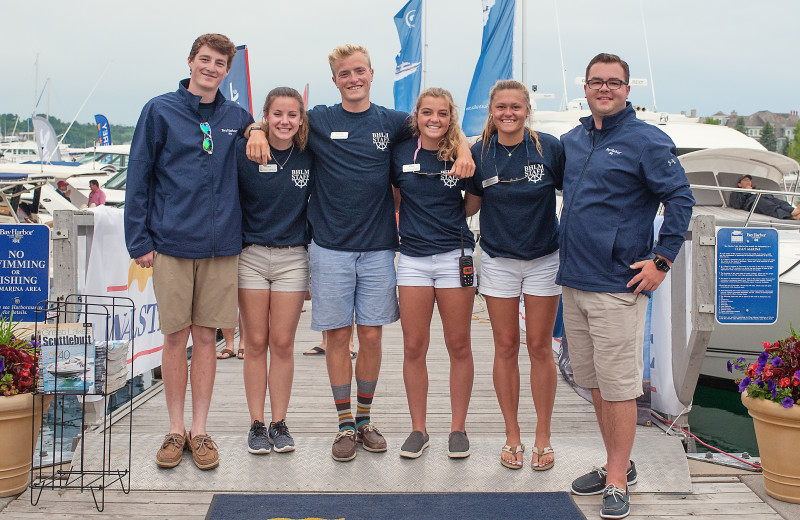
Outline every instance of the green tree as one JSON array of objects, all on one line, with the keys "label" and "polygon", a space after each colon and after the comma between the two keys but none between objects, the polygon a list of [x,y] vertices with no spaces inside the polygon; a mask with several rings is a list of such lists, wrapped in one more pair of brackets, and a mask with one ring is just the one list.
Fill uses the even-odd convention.
[{"label": "green tree", "polygon": [[773,126],[769,122],[765,122],[764,126],[762,127],[761,134],[759,141],[767,150],[772,151],[776,151],[777,144],[777,140],[775,130]]},{"label": "green tree", "polygon": [[719,125],[720,125],[722,120],[711,117],[706,117],[703,121],[704,124]]},{"label": "green tree", "polygon": [[796,160],[796,161],[800,161],[800,122],[799,120],[796,126],[793,139],[788,144],[786,151],[786,155]]},{"label": "green tree", "polygon": [[744,117],[743,116],[739,116],[736,121],[734,128],[736,130],[746,135],[747,134],[746,129],[746,121]]}]

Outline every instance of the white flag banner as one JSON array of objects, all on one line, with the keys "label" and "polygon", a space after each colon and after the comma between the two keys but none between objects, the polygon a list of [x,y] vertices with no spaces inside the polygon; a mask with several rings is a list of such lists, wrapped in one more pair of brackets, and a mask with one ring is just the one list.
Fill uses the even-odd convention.
[{"label": "white flag banner", "polygon": [[[91,209],[94,213],[94,232],[86,276],[85,295],[131,298],[136,308],[132,311],[129,307],[116,307],[108,327],[109,341],[134,339],[134,350],[128,353],[128,367],[133,362],[133,377],[160,365],[164,339],[160,329],[159,314],[153,289],[152,270],[139,267],[130,257],[125,245],[123,210],[102,205]],[[96,339],[103,342],[106,326],[101,316],[89,316],[95,327]],[[111,313],[110,300],[104,298],[95,300],[90,299],[89,303],[95,302],[105,304]],[[105,311],[94,305],[90,312]]]},{"label": "white flag banner", "polygon": [[43,162],[61,161],[62,160],[58,144],[58,140],[55,132],[49,121],[42,117],[38,116],[33,116],[32,120],[34,128],[35,139],[40,153],[40,160]]}]

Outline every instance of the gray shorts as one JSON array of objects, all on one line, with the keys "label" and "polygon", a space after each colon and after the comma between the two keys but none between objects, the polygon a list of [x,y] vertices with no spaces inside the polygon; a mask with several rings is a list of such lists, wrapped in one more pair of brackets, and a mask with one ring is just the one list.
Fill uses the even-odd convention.
[{"label": "gray shorts", "polygon": [[307,252],[305,246],[284,247],[267,247],[259,245],[250,245],[243,250],[240,256],[238,270],[239,289],[246,289],[267,290],[281,292],[306,292],[309,287],[309,266]]},{"label": "gray shorts", "polygon": [[576,384],[588,388],[598,388],[605,401],[624,401],[634,399],[643,394],[642,382],[644,365],[643,355],[644,327],[649,299],[645,294],[591,292],[578,290],[565,286],[562,293],[564,326],[568,342],[569,356]]}]

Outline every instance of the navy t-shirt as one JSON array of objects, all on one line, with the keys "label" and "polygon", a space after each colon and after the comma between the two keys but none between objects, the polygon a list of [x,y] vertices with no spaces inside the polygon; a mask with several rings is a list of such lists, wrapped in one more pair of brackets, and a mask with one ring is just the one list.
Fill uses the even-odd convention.
[{"label": "navy t-shirt", "polygon": [[296,146],[286,150],[271,150],[271,159],[265,167],[247,159],[245,151],[247,140],[240,138],[236,144],[236,151],[240,202],[243,216],[242,229],[242,239],[244,244],[256,244],[269,247],[299,245],[307,245],[310,241],[306,215],[309,195],[314,176],[314,157],[308,148],[301,152]]},{"label": "navy t-shirt", "polygon": [[[447,174],[453,165],[453,161],[439,161],[436,151],[419,149],[415,162],[414,157],[418,144],[418,140],[410,139],[395,145],[392,154],[392,184],[400,189],[401,197],[399,227],[401,240],[400,252],[406,256],[421,257],[442,253],[461,248],[462,235],[464,248],[474,248],[474,238],[467,225],[462,191],[466,181]],[[418,171],[414,172],[407,170],[417,169],[418,165]]]},{"label": "navy t-shirt", "polygon": [[324,248],[345,251],[378,251],[398,248],[398,240],[390,178],[391,150],[396,143],[411,136],[407,114],[372,104],[366,111],[358,113],[348,112],[339,104],[330,107],[322,105],[309,110],[310,126],[309,146],[315,155],[315,182],[311,192],[308,214],[314,241]]},{"label": "navy t-shirt", "polygon": [[[483,197],[480,212],[481,246],[490,256],[524,260],[536,259],[554,252],[558,249],[558,223],[556,215],[555,190],[562,187],[563,179],[564,157],[562,145],[558,139],[548,134],[538,133],[543,151],[543,158],[538,152],[534,143],[530,140],[526,131],[527,149],[524,142],[513,150],[511,157],[503,147],[497,144],[496,136],[483,148],[484,142],[478,141],[471,148],[476,167],[475,175],[467,180],[466,188],[469,193]],[[500,182],[492,184],[496,176]]]}]

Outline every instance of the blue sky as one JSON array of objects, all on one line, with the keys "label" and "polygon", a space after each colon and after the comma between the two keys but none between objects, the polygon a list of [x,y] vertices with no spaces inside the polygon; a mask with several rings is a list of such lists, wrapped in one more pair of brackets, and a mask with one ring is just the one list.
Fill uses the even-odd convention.
[{"label": "blue sky", "polygon": [[[177,87],[177,82],[188,75],[186,60],[193,39],[204,32],[221,32],[249,49],[254,106],[258,106],[271,88],[284,85],[300,89],[309,82],[311,104],[331,104],[339,101],[327,63],[327,53],[339,43],[361,43],[370,50],[375,71],[372,101],[391,107],[394,57],[400,47],[392,17],[406,1],[263,0],[238,2],[236,10],[228,2],[147,0],[132,2],[77,0],[73,2],[42,0],[35,4],[4,1],[2,47],[6,65],[0,87],[0,113],[30,114],[34,106],[35,60],[39,56],[39,90],[51,78],[50,113],[64,120],[92,121],[95,113],[104,113],[112,123],[134,125],[146,100]],[[774,0],[763,2],[708,0],[527,0],[526,44],[528,59],[528,84],[537,83],[539,92],[554,93],[555,99],[538,101],[541,110],[557,110],[563,98],[562,69],[556,25],[556,6],[560,25],[569,100],[583,95],[573,79],[583,74],[587,61],[598,52],[613,52],[630,62],[632,77],[650,79],[642,17],[644,12],[658,110],[672,112],[696,109],[701,116],[734,109],[742,115],[761,110],[784,112],[799,109],[800,66],[796,62],[795,28],[800,20],[800,1]],[[427,15],[428,70],[427,85],[450,89],[462,111],[480,49],[482,16],[480,0],[428,0]],[[653,107],[653,96],[649,86],[632,88],[631,99],[635,104]],[[78,111],[105,69],[105,74],[84,108]],[[45,98],[36,111],[45,112]],[[518,59],[516,79],[522,79]]]}]

